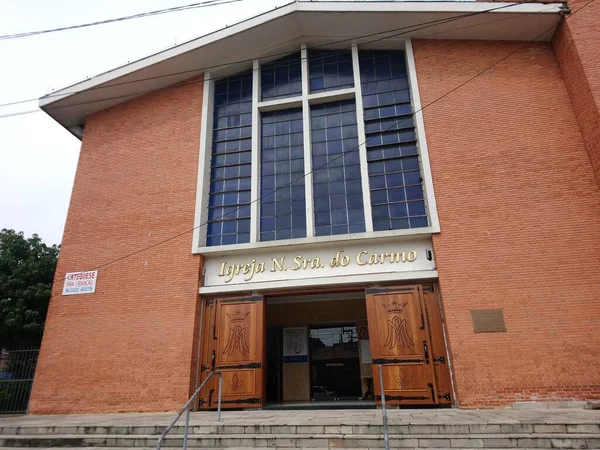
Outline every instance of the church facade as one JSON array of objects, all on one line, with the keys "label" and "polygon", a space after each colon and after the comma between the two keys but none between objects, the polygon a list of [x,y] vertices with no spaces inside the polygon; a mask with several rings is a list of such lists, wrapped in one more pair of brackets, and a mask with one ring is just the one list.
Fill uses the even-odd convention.
[{"label": "church facade", "polygon": [[[375,406],[384,394],[389,406],[501,407],[520,402],[580,401],[600,398],[600,339],[594,329],[600,319],[600,90],[600,68],[595,64],[600,27],[593,20],[600,7],[562,4],[479,2],[292,2],[291,4],[100,75],[40,99],[41,108],[83,141],[30,406],[31,413],[158,411],[179,409],[211,371],[221,372],[224,408]],[[219,383],[210,380],[199,396],[198,409],[214,409]]]}]

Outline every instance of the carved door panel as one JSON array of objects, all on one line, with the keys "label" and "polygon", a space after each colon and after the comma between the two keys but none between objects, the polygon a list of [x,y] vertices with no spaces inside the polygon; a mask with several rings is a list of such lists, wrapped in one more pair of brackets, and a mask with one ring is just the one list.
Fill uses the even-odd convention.
[{"label": "carved door panel", "polygon": [[[215,343],[215,370],[222,373],[223,377],[222,392],[222,408],[240,408],[261,407],[263,403],[263,374],[264,308],[262,296],[255,297],[220,299],[216,300],[216,311],[215,332],[213,339]],[[218,378],[215,378],[215,396],[218,391]],[[214,408],[216,404],[216,396],[212,403]]]},{"label": "carved door panel", "polygon": [[372,357],[374,387],[377,401],[381,399],[381,393],[379,379],[379,365],[382,365],[383,378],[386,403],[394,405],[417,405],[437,403],[437,390],[433,366],[430,341],[425,316],[421,286],[404,286],[395,288],[379,289],[367,289],[366,294],[368,324]]},{"label": "carved door panel", "polygon": [[443,327],[441,312],[435,286],[423,286],[423,295],[427,319],[431,342],[431,350],[437,385],[438,399],[440,404],[451,404],[453,400],[452,395],[452,389],[448,359]]}]

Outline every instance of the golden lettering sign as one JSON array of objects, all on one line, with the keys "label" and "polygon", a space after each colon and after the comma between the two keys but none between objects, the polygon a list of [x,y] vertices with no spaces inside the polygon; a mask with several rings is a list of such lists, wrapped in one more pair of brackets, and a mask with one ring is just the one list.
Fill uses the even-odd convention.
[{"label": "golden lettering sign", "polygon": [[[254,259],[247,263],[241,264],[230,264],[227,262],[221,262],[218,277],[224,277],[225,283],[229,283],[235,276],[243,276],[244,281],[249,281],[253,279],[256,274],[267,272],[283,272],[288,271],[288,264],[290,270],[294,271],[303,270],[318,270],[326,267],[324,262],[321,257],[305,257],[301,255],[297,255],[292,258],[289,264],[285,257],[272,257],[270,261],[258,261]],[[328,263],[329,267],[334,268],[345,267],[354,262],[357,266],[411,263],[417,259],[417,250],[396,252],[374,253],[367,250],[360,251],[353,256],[345,255],[343,250],[338,250]]]}]

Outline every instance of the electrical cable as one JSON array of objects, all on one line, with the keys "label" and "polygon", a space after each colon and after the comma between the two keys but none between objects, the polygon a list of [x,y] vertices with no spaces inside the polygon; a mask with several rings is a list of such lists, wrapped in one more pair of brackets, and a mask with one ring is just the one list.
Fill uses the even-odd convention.
[{"label": "electrical cable", "polygon": [[[329,43],[311,47],[312,50],[320,47],[334,45],[338,43],[345,42],[381,34],[387,34],[399,30],[409,30],[363,43],[360,45],[365,45],[375,42],[395,37],[434,26],[451,22],[472,16],[482,14],[509,7],[521,4],[520,2],[515,2],[508,5],[504,5],[485,10],[448,18],[440,19],[386,31],[373,33],[365,35],[352,37]],[[191,84],[200,83],[213,79],[213,78],[204,79],[183,82],[162,88],[138,92],[119,96],[87,101],[65,105],[49,106],[47,110],[53,110],[71,107],[106,101],[128,98],[132,98],[149,93],[178,88]],[[220,67],[246,62],[253,61],[253,59],[245,59],[191,70],[124,82],[112,84],[108,86],[91,87],[88,91],[96,89],[105,88],[164,77],[193,72],[201,72],[211,68]],[[19,112],[0,115],[0,119],[5,118],[41,112],[41,108]],[[508,20],[514,18],[505,18],[464,27],[458,29],[473,27],[503,20]],[[5,106],[37,100],[37,98],[4,104],[0,104],[0,106]],[[278,56],[282,54],[288,55],[290,51],[264,56],[267,57]],[[66,96],[72,93],[57,93],[52,96]],[[338,54],[350,52],[348,50],[343,50],[336,53]],[[455,29],[441,31],[446,32],[454,31]],[[279,64],[282,66],[287,65],[287,62]],[[428,37],[429,35],[419,37],[422,38]],[[433,35],[441,33],[441,32],[431,34]],[[555,8],[548,8],[549,11]]]},{"label": "electrical cable", "polygon": [[[449,18],[439,19],[432,21],[364,35],[356,36],[310,47],[309,50],[334,45],[340,43],[391,32],[421,26],[426,24],[437,25],[472,16],[486,13],[525,3],[534,3],[532,2],[514,2],[509,5],[505,5],[483,11],[475,12]],[[156,76],[98,86],[89,87],[86,91],[90,91],[108,88],[184,74],[202,72],[211,69],[248,62],[252,62],[255,58],[239,60],[183,71],[168,73]],[[452,29],[429,34],[424,36],[419,36],[419,38],[423,38],[447,32],[476,27],[491,23],[515,19],[512,17],[508,17]],[[168,86],[164,88],[138,92],[108,99],[109,100],[136,96],[155,91],[177,87],[181,87],[181,84],[176,86]],[[17,104],[28,103],[40,100],[39,96],[28,99],[15,101],[0,104],[0,107],[12,106]],[[66,97],[72,94],[78,93],[78,91],[62,92],[52,93],[42,97],[44,99],[56,97]],[[42,111],[38,109],[9,114],[0,115],[1,118],[33,113]],[[261,59],[284,55],[288,55],[290,51],[286,51],[263,56]],[[107,99],[53,107],[58,108],[73,106],[102,101]],[[586,3],[581,9],[585,8],[592,0],[576,0],[569,3],[571,4]],[[333,54],[342,54],[350,50],[342,50]],[[274,68],[287,65],[287,62],[279,65],[273,65]],[[380,40],[388,39],[397,35],[383,37]],[[551,11],[556,8],[553,7],[541,12]],[[426,26],[412,31],[417,31],[430,26]],[[211,78],[197,82],[201,82],[211,80]],[[524,15],[535,14],[533,13],[524,13]],[[365,44],[367,44],[376,41],[370,41]],[[78,84],[86,80],[75,83]],[[569,17],[573,16],[578,10]]]},{"label": "electrical cable", "polygon": [[[559,26],[554,25],[542,33],[521,45],[500,59],[453,88],[412,113],[408,119],[413,120],[414,115],[419,113],[440,101],[495,67],[518,52]],[[237,212],[241,207],[245,207],[262,200],[272,195],[279,190],[289,187],[300,180],[305,178],[309,175],[327,166],[338,159],[343,157],[349,153],[357,150],[362,146],[367,144],[372,137],[370,137],[358,145],[323,165],[313,169],[287,184],[276,189],[267,195],[261,196],[247,204],[238,207],[232,211],[214,220],[219,220],[231,214]],[[116,263],[171,241],[194,231],[208,224],[207,221],[168,238],[128,254],[99,265],[90,270],[96,270]],[[408,118],[403,118],[398,120],[389,127],[381,131],[382,133],[401,126],[399,125]],[[64,281],[64,278],[55,280],[55,282]],[[596,0],[590,0],[591,3]]]},{"label": "electrical cable", "polygon": [[31,36],[78,29],[134,19],[187,10],[205,7],[214,6],[242,1],[243,0],[207,0],[207,1],[185,5],[158,10],[110,19],[103,20],[89,23],[50,29],[26,32],[4,35],[0,35],[0,40],[8,40],[27,37]]},{"label": "electrical cable", "polygon": [[[513,2],[513,3],[492,8],[482,11],[468,13],[453,17],[440,19],[392,29],[342,39],[310,47],[311,50],[336,45],[342,43],[403,30],[416,31],[436,25],[443,24],[468,17],[487,13],[521,4],[520,2]],[[184,71],[175,72],[133,80],[114,83],[106,85],[90,87],[87,91],[103,89],[124,85],[179,75],[197,73],[221,67],[237,64],[252,62],[255,58],[248,58],[214,65],[201,67]],[[39,97],[16,101],[0,104],[0,107],[16,105],[22,103],[26,103],[39,100]],[[49,94],[41,98],[66,97],[79,91],[73,91],[71,92],[58,92]],[[288,55],[290,51],[285,51],[264,55],[261,59]],[[150,91],[143,91],[126,96],[142,95]],[[386,36],[382,39],[387,39],[395,36]],[[337,53],[347,52],[350,50],[344,50]],[[281,66],[288,64],[282,63]]]}]

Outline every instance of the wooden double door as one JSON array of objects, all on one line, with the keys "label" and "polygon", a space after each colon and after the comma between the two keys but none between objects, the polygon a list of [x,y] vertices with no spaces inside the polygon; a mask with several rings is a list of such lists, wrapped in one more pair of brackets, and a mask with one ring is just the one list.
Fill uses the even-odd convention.
[{"label": "wooden double door", "polygon": [[381,401],[381,392],[379,366],[381,366],[386,404],[399,405],[431,405],[452,403],[452,391],[441,315],[437,294],[433,285],[416,285],[379,289],[367,289],[366,294],[367,312],[375,396],[377,402]]},{"label": "wooden double door", "polygon": [[[452,391],[441,315],[435,285],[415,285],[366,290],[366,303],[375,395],[377,401],[381,398],[378,366],[382,367],[386,403],[400,405],[431,405],[452,403]],[[264,362],[266,358],[265,302],[262,296],[209,299],[205,300],[201,332],[200,383],[213,371],[222,373],[222,408],[261,408],[265,401],[266,384]],[[213,376],[200,393],[198,407],[202,409],[217,408],[218,378]]]}]

